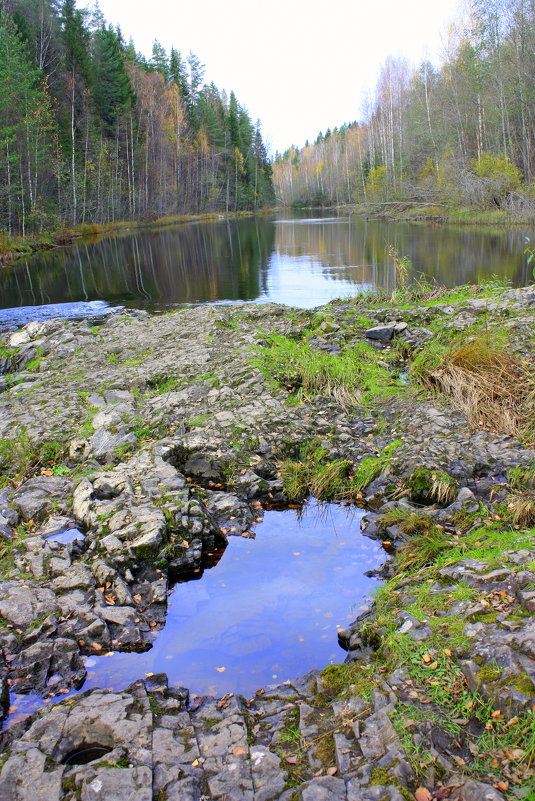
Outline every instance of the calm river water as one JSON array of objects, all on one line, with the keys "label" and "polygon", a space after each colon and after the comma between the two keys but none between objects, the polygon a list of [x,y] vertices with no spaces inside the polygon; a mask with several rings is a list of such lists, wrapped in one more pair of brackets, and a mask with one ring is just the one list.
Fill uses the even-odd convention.
[{"label": "calm river water", "polygon": [[534,233],[519,228],[489,229],[372,221],[347,216],[327,217],[315,212],[312,217],[266,216],[230,221],[196,222],[104,238],[41,254],[0,270],[0,324],[22,324],[32,318],[101,314],[109,304],[159,311],[182,304],[247,301],[273,301],[308,309],[337,298],[355,295],[359,290],[377,287],[395,289],[395,271],[385,252],[389,243],[411,259],[415,275],[421,273],[449,286],[496,276],[519,286],[529,282],[531,272],[523,255],[524,237]]}]

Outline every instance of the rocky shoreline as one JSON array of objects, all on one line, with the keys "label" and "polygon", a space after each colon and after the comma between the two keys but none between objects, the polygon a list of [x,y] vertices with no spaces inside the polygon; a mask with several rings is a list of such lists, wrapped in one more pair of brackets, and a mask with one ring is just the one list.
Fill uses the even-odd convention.
[{"label": "rocky shoreline", "polygon": [[[133,311],[115,313],[100,325],[59,320],[31,323],[6,337],[0,352],[0,461],[5,478],[0,494],[0,634],[3,713],[8,714],[10,693],[35,693],[47,703],[41,711],[17,721],[4,731],[0,799],[208,799],[395,801],[405,798],[475,801],[535,797],[529,729],[535,701],[535,563],[533,483],[534,450],[507,431],[506,420],[473,419],[447,398],[416,387],[414,364],[428,345],[456,334],[496,341],[506,332],[508,350],[531,381],[533,366],[535,288],[409,304],[340,302],[310,313],[278,306],[196,307],[158,316]],[[120,693],[95,690],[57,699],[84,685],[86,658],[112,650],[146,650],[164,624],[170,583],[199,571],[229,536],[248,535],[266,507],[293,499],[288,476],[306,473],[313,465],[323,480],[300,491],[323,489],[325,496],[366,506],[366,533],[383,541],[385,586],[373,608],[338,636],[349,660],[289,684],[260,690],[254,698],[190,699],[186,689],[169,687],[164,675],[148,677]],[[358,391],[326,383],[308,392],[285,348],[300,344],[334,364],[358,348],[371,365]],[[97,748],[91,762],[76,765],[77,751]]]}]

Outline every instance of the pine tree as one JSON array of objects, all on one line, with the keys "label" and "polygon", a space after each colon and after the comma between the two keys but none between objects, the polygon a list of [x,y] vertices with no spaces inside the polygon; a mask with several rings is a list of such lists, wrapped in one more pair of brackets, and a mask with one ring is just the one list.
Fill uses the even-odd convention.
[{"label": "pine tree", "polygon": [[111,26],[101,28],[95,33],[93,43],[93,73],[94,85],[93,92],[96,109],[103,123],[105,132],[109,135],[114,135],[119,117],[133,98],[130,82],[125,70],[124,60],[118,35]]}]

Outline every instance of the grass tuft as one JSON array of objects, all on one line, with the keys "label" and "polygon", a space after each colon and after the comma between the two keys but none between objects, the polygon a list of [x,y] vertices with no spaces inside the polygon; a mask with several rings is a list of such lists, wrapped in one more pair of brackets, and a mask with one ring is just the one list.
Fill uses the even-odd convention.
[{"label": "grass tuft", "polygon": [[414,362],[411,371],[416,380],[428,389],[448,396],[455,407],[464,412],[473,427],[481,426],[526,440],[532,439],[535,434],[534,426],[535,412],[535,378],[531,369],[514,356],[499,342],[491,344],[483,334],[469,341],[454,344],[441,355],[435,348],[424,350]]}]

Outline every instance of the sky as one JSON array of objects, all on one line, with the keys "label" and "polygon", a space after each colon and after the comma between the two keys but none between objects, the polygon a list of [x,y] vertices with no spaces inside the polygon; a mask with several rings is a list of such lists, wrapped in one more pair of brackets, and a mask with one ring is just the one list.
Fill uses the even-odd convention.
[{"label": "sky", "polygon": [[319,132],[362,117],[362,107],[367,93],[373,92],[380,66],[388,55],[406,57],[410,63],[417,64],[425,57],[438,64],[444,47],[449,23],[458,16],[459,0],[337,0],[329,3],[324,0],[271,0],[265,4],[249,0],[203,0],[197,3],[172,0],[99,0],[100,7],[108,22],[120,25],[125,39],[133,38],[137,50],[150,57],[155,38],[169,51],[172,45],[186,55],[191,49],[206,66],[205,80],[229,92],[234,90],[239,103],[246,107],[253,121],[260,117],[264,139],[271,153],[282,152],[292,144],[302,146],[307,139],[314,140]]}]

